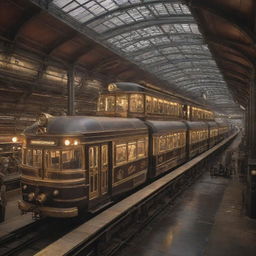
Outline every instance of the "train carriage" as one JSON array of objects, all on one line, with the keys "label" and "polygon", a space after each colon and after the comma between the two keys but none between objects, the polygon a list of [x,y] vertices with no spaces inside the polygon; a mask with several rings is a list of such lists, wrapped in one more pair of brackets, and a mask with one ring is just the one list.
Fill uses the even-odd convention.
[{"label": "train carriage", "polygon": [[57,217],[74,217],[80,213],[95,212],[132,190],[155,179],[213,146],[227,135],[228,127],[211,121],[214,117],[213,112],[180,98],[175,98],[170,95],[151,90],[134,83],[117,83],[109,85],[108,92],[101,95],[98,102],[97,117],[73,116],[53,117],[47,114],[42,114],[34,125],[24,130],[25,142],[23,146],[22,169],[22,189],[23,201],[19,202],[19,208],[24,212],[32,212],[36,214]]},{"label": "train carriage", "polygon": [[146,121],[146,123],[149,127],[150,135],[150,145],[149,152],[150,150],[151,161],[149,173],[150,178],[154,178],[175,167],[181,164],[186,161],[187,154],[186,153],[186,139],[187,127],[184,122],[172,121]]},{"label": "train carriage", "polygon": [[187,123],[189,131],[188,138],[189,142],[188,143],[189,147],[188,152],[189,150],[189,159],[190,159],[199,154],[207,150],[208,148],[208,127],[207,123],[203,122],[189,122],[189,121],[185,123]]},{"label": "train carriage", "polygon": [[229,131],[229,126],[227,122],[221,121],[217,121],[219,122],[216,122],[218,126],[218,140],[220,141],[226,137]]},{"label": "train carriage", "polygon": [[148,165],[147,142],[148,144],[148,130],[145,124],[138,119],[109,118],[91,117],[80,117],[60,117],[44,119],[40,122],[25,130],[24,134],[27,136],[26,145],[23,150],[23,161],[21,166],[22,172],[22,183],[23,201],[19,203],[19,208],[23,211],[32,211],[42,215],[62,217],[70,217],[78,215],[79,210],[95,212],[101,206],[111,202],[113,197],[138,186],[146,181],[146,177]]},{"label": "train carriage", "polygon": [[164,94],[160,92],[149,89],[135,83],[123,82],[119,82],[117,83],[113,83],[108,86],[108,91],[101,94],[98,101],[97,115],[101,116],[130,117],[134,117],[146,120],[188,120],[192,121],[209,120],[214,120],[214,113],[211,111],[198,106],[193,102],[189,102],[183,99],[175,97],[169,94]]},{"label": "train carriage", "polygon": [[217,144],[218,140],[218,126],[216,122],[207,122],[209,131],[208,138],[209,136],[209,148],[210,148]]},{"label": "train carriage", "polygon": [[178,99],[174,99],[173,97],[164,95],[148,89],[135,83],[120,82],[108,85],[108,92],[103,94],[99,97],[98,104],[97,115],[104,116],[129,117],[135,117],[143,119],[148,118],[148,119],[163,120],[171,120],[184,119],[186,114],[183,110],[184,106]]}]

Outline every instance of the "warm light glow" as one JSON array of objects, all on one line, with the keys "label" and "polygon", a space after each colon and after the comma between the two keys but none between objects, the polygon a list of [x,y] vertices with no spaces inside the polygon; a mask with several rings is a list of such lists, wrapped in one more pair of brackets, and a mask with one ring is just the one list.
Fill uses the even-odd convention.
[{"label": "warm light glow", "polygon": [[66,139],[64,142],[65,145],[68,146],[70,145],[70,140]]},{"label": "warm light glow", "polygon": [[16,143],[18,139],[17,137],[13,137],[12,140],[13,143]]},{"label": "warm light glow", "polygon": [[36,140],[31,140],[30,143],[32,145],[55,145],[55,141],[50,141]]},{"label": "warm light glow", "polygon": [[77,139],[76,141],[75,139],[74,144],[74,145],[78,145],[79,144]]}]

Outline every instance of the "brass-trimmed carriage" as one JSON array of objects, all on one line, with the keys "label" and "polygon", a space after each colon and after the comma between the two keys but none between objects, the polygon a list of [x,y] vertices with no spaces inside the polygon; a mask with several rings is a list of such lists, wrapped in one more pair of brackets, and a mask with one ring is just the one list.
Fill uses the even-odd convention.
[{"label": "brass-trimmed carriage", "polygon": [[148,166],[148,130],[145,124],[138,119],[111,118],[91,117],[78,117],[80,116],[68,117],[50,117],[45,124],[41,125],[38,122],[31,127],[26,129],[24,133],[26,137],[26,145],[23,149],[23,156],[21,168],[22,172],[22,185],[23,201],[19,203],[19,208],[23,211],[31,211],[43,215],[61,217],[70,217],[77,216],[79,210],[88,211],[92,212],[99,208],[103,205],[111,202],[112,198],[120,194],[138,186],[146,181],[147,170]]},{"label": "brass-trimmed carriage", "polygon": [[[27,142],[23,145],[22,176],[22,187],[23,201],[19,201],[19,208],[24,212],[32,212],[36,214],[57,217],[75,217],[81,212],[95,212],[130,191],[141,185],[153,180],[211,147],[226,136],[228,129],[228,125],[218,125],[214,122],[209,120],[213,119],[213,112],[194,105],[189,104],[173,97],[149,90],[139,85],[132,83],[116,83],[109,86],[109,92],[101,95],[98,104],[98,115],[104,115],[95,117],[83,116],[66,116],[54,117],[48,114],[42,114],[34,125],[23,131]],[[186,119],[203,120],[205,121],[186,121]]]}]

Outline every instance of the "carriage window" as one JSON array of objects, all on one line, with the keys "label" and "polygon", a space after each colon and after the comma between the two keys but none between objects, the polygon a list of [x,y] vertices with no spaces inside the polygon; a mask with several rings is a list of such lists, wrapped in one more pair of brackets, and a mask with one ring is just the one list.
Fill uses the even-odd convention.
[{"label": "carriage window", "polygon": [[153,112],[156,113],[158,112],[158,102],[157,98],[153,98]]},{"label": "carriage window", "polygon": [[33,150],[33,166],[36,167],[41,167],[42,165],[42,150]]},{"label": "carriage window", "polygon": [[140,112],[138,113],[144,112],[144,99],[143,95],[139,94],[131,94],[130,97],[130,111],[133,112]]},{"label": "carriage window", "polygon": [[177,138],[177,134],[175,134],[177,133],[173,134],[173,147],[176,148],[177,148],[178,144]]},{"label": "carriage window", "polygon": [[104,96],[100,96],[98,103],[98,111],[105,111],[105,97]]},{"label": "carriage window", "polygon": [[116,99],[116,111],[119,112],[123,112],[127,111],[128,107],[128,100],[126,95],[121,95],[123,96],[117,96]]},{"label": "carriage window", "polygon": [[164,113],[167,114],[168,114],[168,101],[164,101]]},{"label": "carriage window", "polygon": [[107,145],[103,145],[101,149],[102,151],[102,164],[103,166],[107,166],[108,164],[108,146]]},{"label": "carriage window", "polygon": [[136,142],[131,142],[133,143],[128,143],[128,161],[135,160],[136,158],[137,153],[136,150],[137,152],[136,148],[137,150]]},{"label": "carriage window", "polygon": [[147,113],[151,113],[152,111],[152,105],[153,107],[152,102],[152,97],[148,96],[146,96],[146,111]]},{"label": "carriage window", "polygon": [[115,96],[110,96],[106,97],[106,111],[113,112],[115,111]]},{"label": "carriage window", "polygon": [[171,135],[173,134],[169,135],[169,138],[168,149],[172,150],[173,148],[173,135]]},{"label": "carriage window", "polygon": [[162,152],[166,150],[166,136],[160,136],[159,143],[159,151]]},{"label": "carriage window", "polygon": [[180,133],[177,133],[177,147],[179,148],[181,146],[181,142]]},{"label": "carriage window", "polygon": [[49,150],[45,151],[45,167],[48,168],[56,169],[60,169],[60,152],[59,150],[55,151],[52,151]]},{"label": "carriage window", "polygon": [[90,147],[89,150],[89,168],[97,168],[98,166],[98,146],[92,146],[94,147]]},{"label": "carriage window", "polygon": [[62,151],[62,168],[65,169],[80,169],[82,168],[81,163],[81,149],[73,149],[75,150],[70,150]]},{"label": "carriage window", "polygon": [[164,104],[163,100],[159,100],[158,105],[158,107],[159,113],[163,114],[164,110]]},{"label": "carriage window", "polygon": [[120,144],[116,145],[116,163],[120,164],[121,163],[127,161],[127,149],[126,144]]},{"label": "carriage window", "polygon": [[137,147],[138,153],[138,157],[142,157],[146,155],[145,148],[145,140],[139,140],[137,144],[139,146]]},{"label": "carriage window", "polygon": [[28,149],[26,155],[26,163],[28,166],[35,167],[41,167],[42,165],[42,150],[36,150]]}]

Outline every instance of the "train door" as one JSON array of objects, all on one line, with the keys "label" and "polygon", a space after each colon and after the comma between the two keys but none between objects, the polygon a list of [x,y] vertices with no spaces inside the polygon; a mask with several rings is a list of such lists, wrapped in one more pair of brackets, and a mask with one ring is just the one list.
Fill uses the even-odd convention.
[{"label": "train door", "polygon": [[89,181],[89,198],[90,200],[98,198],[108,194],[109,190],[109,185],[108,187],[109,181],[109,145],[106,143],[102,144],[97,144],[89,145],[88,148],[88,159]]}]

